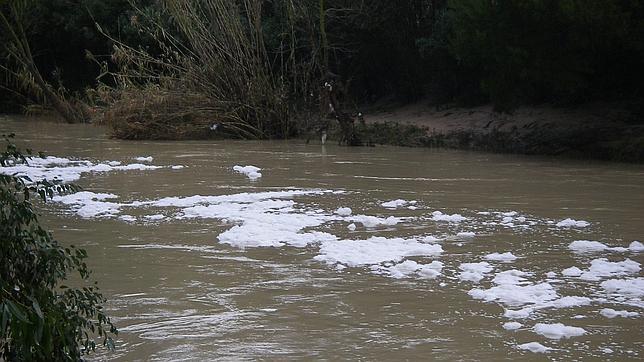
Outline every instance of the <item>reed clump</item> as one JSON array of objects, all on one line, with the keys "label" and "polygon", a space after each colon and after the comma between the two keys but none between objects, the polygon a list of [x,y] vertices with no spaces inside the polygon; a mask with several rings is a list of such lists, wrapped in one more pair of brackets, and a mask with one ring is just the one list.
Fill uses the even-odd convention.
[{"label": "reed clump", "polygon": [[276,73],[265,46],[262,31],[262,0],[228,1],[224,0],[176,1],[164,0],[161,13],[151,14],[140,11],[138,17],[131,19],[154,41],[154,46],[147,49],[130,47],[113,38],[115,44],[112,61],[117,64],[119,70],[105,73],[113,77],[114,86],[96,93],[98,103],[103,104],[102,121],[111,128],[114,137],[128,139],[168,139],[207,138],[222,135],[244,138],[264,138],[287,137],[291,131],[287,105],[288,95],[287,81]]},{"label": "reed clump", "polygon": [[[220,137],[225,134],[231,137],[242,137],[248,133],[244,126],[236,127],[235,122],[229,120],[225,122],[219,109],[208,106],[210,100],[199,93],[186,93],[178,94],[156,86],[150,86],[141,89],[121,91],[101,116],[103,122],[111,128],[113,137],[132,140],[151,139],[187,139]],[[226,123],[226,128],[221,124]]]}]

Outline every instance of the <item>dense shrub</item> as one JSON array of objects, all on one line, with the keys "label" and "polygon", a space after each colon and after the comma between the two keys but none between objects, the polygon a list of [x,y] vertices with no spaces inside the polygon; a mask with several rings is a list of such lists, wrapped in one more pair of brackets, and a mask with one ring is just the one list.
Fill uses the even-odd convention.
[{"label": "dense shrub", "polygon": [[[601,100],[642,99],[644,79],[644,2],[631,0],[378,0],[367,1],[347,0],[258,1],[238,0],[225,2],[228,12],[210,12],[216,1],[122,0],[31,0],[27,27],[38,67],[48,82],[57,85],[59,79],[68,89],[77,90],[96,85],[96,76],[119,69],[123,49],[114,50],[114,43],[122,42],[158,60],[172,61],[175,50],[191,57],[179,59],[192,62],[204,70],[199,79],[205,86],[209,81],[221,90],[220,78],[228,78],[231,67],[246,62],[247,56],[235,55],[236,45],[211,53],[202,51],[200,45],[213,41],[222,33],[220,24],[234,24],[229,17],[240,19],[246,39],[235,37],[259,49],[253,57],[260,60],[253,65],[243,64],[244,71],[235,71],[241,81],[225,79],[232,85],[230,95],[255,98],[246,102],[255,109],[276,107],[271,123],[279,126],[264,136],[284,136],[293,133],[289,122],[280,120],[305,107],[314,108],[321,85],[330,73],[348,85],[347,94],[357,102],[370,102],[385,98],[410,102],[428,96],[437,104],[457,102],[468,105],[492,101],[498,111],[510,111],[521,104],[544,102],[565,105]],[[252,84],[263,83],[257,94],[239,88],[255,70],[262,68],[265,75],[252,75]],[[85,58],[86,49],[105,62],[103,68]],[[224,52],[240,59],[228,59],[213,67],[213,60]],[[186,19],[178,7],[198,9]],[[151,19],[161,21],[156,28],[141,26]],[[265,118],[265,111],[240,116]],[[247,22],[254,6],[259,12],[252,22]],[[102,81],[114,86],[114,78],[103,77]],[[7,98],[10,93],[2,92],[0,96]],[[257,120],[250,120],[258,128]]]},{"label": "dense shrub", "polygon": [[600,99],[631,98],[640,94],[644,75],[640,62],[644,55],[644,3],[637,1],[605,0],[535,0],[531,1],[509,0],[488,1],[470,0],[453,0],[449,2],[452,25],[450,40],[450,49],[457,60],[465,67],[474,71],[480,83],[481,90],[488,95],[498,111],[511,110],[523,102],[548,102],[560,104],[571,104]]},{"label": "dense shrub", "polygon": [[[95,284],[90,282],[90,272],[84,260],[87,256],[86,251],[72,246],[64,247],[47,231],[40,224],[31,201],[32,193],[44,200],[55,194],[77,190],[75,186],[58,184],[47,181],[32,181],[26,177],[10,175],[0,173],[0,360],[9,361],[19,360],[23,361],[38,360],[46,361],[79,360],[83,354],[93,351],[96,346],[94,334],[101,338],[101,343],[111,348],[113,344],[110,334],[116,333],[116,329],[104,312],[102,305],[104,301]],[[29,151],[26,156],[12,143],[10,137],[4,137],[7,142],[6,150],[0,154],[0,167],[29,162]],[[78,287],[66,286],[71,276],[82,284]]]}]

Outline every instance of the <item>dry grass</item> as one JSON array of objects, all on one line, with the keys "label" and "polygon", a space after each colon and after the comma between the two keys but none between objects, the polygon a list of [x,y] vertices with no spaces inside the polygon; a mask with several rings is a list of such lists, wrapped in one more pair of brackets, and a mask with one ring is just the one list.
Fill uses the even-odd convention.
[{"label": "dry grass", "polygon": [[[171,35],[159,18],[141,18],[141,29],[154,37],[162,54],[154,56],[144,50],[132,48],[113,39],[116,45],[112,58],[120,68],[112,74],[117,85],[108,91],[97,91],[98,103],[106,105],[103,122],[112,128],[114,137],[129,139],[176,139],[213,137],[217,134],[235,137],[250,138],[285,137],[289,132],[289,121],[287,99],[284,86],[274,74],[263,42],[261,16],[262,0],[243,0],[235,3],[224,0],[178,1],[165,0],[164,17],[171,20],[177,34]],[[213,124],[220,124],[216,132],[209,130]]]},{"label": "dry grass", "polygon": [[[258,132],[246,123],[236,119],[234,114],[229,114],[223,109],[214,105],[211,99],[197,93],[169,91],[160,87],[150,85],[145,88],[118,92],[118,98],[113,100],[109,107],[99,116],[105,124],[109,126],[114,137],[124,139],[184,139],[230,137],[239,138],[253,138]],[[215,124],[217,129],[212,129]]]}]

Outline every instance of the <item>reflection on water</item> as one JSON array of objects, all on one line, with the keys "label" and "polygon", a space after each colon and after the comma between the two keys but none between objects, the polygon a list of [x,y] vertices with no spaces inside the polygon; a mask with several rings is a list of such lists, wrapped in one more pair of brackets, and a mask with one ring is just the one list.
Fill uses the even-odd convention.
[{"label": "reflection on water", "polygon": [[[44,165],[48,172],[73,166],[94,167],[78,177],[86,193],[43,206],[43,217],[61,241],[84,246],[120,331],[116,353],[98,353],[97,359],[132,360],[178,360],[282,358],[349,359],[509,359],[541,356],[520,347],[545,350],[549,359],[640,359],[642,354],[642,316],[644,285],[640,240],[644,239],[644,170],[643,166],[392,147],[346,148],[285,142],[127,142],[108,139],[98,127],[58,125],[0,119],[0,132],[14,131],[33,148],[83,163]],[[260,166],[262,176],[254,182],[231,169],[236,165]]]}]

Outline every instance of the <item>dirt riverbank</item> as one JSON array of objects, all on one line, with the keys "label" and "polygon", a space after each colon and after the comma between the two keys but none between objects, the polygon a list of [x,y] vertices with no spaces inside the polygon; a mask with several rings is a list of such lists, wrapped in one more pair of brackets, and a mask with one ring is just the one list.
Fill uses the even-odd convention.
[{"label": "dirt riverbank", "polygon": [[[476,150],[492,152],[543,155],[642,163],[644,159],[644,120],[641,110],[631,104],[600,103],[571,108],[561,108],[545,106],[523,107],[510,114],[494,113],[491,106],[484,106],[469,108],[452,107],[448,108],[438,108],[425,101],[413,104],[400,106],[389,104],[380,104],[361,108],[364,122],[356,121],[355,126],[365,145],[391,145],[413,147],[439,147]],[[214,131],[203,126],[197,139],[226,138],[226,133],[219,130]],[[58,117],[49,114],[36,116],[11,116],[26,120],[33,119],[56,121]],[[332,121],[328,142],[333,142],[339,138],[339,126]],[[320,143],[319,134],[302,134],[301,138]],[[176,139],[171,135],[160,139]]]},{"label": "dirt riverbank", "polygon": [[510,114],[493,113],[491,106],[441,109],[422,103],[397,107],[374,107],[364,111],[365,124],[363,128],[369,142],[376,143],[417,146],[431,146],[526,154],[559,155],[572,157],[634,162],[644,162],[644,121],[640,113],[631,106],[620,104],[594,104],[576,108],[536,107],[524,107]]}]

